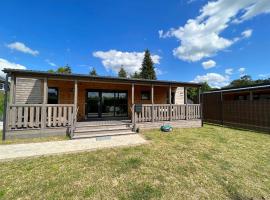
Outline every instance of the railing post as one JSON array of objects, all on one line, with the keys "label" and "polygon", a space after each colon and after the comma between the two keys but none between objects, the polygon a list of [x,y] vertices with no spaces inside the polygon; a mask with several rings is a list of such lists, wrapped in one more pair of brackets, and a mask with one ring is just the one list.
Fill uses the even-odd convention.
[{"label": "railing post", "polygon": [[188,120],[188,108],[187,95],[187,89],[185,86],[184,91],[184,95],[185,109],[185,119]]},{"label": "railing post", "polygon": [[[78,102],[77,104],[78,99],[77,101],[78,95],[78,83],[76,79],[74,82],[74,108],[73,113],[76,113],[77,111],[77,106]],[[77,116],[73,116],[76,118],[72,121],[77,121]]]},{"label": "railing post", "polygon": [[169,120],[172,121],[172,103],[171,94],[172,90],[171,89],[171,84],[169,87],[169,99],[170,107],[169,112],[170,110],[169,114],[170,112]]},{"label": "railing post", "polygon": [[151,110],[151,114],[152,122],[154,122],[154,86],[152,83],[151,88],[151,104],[152,102]]},{"label": "railing post", "polygon": [[136,84],[132,83],[132,87],[131,90],[132,88],[131,95],[131,105],[132,105],[131,110],[132,114],[131,112],[132,117],[131,115],[132,120],[131,118],[133,127],[135,129],[136,129],[135,125],[136,127],[135,111],[134,98],[135,85]]}]

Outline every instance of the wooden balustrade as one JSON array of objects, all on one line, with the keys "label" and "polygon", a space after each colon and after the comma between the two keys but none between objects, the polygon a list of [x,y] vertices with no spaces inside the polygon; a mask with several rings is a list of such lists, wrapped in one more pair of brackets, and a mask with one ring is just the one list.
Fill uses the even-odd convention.
[{"label": "wooden balustrade", "polygon": [[[201,114],[200,109],[201,109],[200,104],[183,104],[179,105],[175,104],[169,105],[171,104],[153,104],[155,105],[149,104],[143,104],[142,107],[142,112],[136,112],[134,113],[135,117],[135,122],[151,122],[153,116],[154,120],[152,121],[163,121],[176,120],[195,119],[199,119],[201,118]],[[153,115],[152,112],[152,108],[153,110]]]},{"label": "wooden balustrade", "polygon": [[[64,127],[72,125],[72,117],[74,110],[74,104],[44,104],[46,105],[40,104],[12,104],[8,105],[7,126],[8,130],[12,129],[35,128],[39,128],[46,127],[44,128],[53,127]],[[43,122],[42,118],[46,119]],[[44,126],[41,125],[45,122]]]}]

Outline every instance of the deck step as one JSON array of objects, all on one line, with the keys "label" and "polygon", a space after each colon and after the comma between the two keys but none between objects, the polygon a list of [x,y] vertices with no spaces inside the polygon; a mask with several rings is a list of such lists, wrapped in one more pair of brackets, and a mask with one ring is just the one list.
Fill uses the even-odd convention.
[{"label": "deck step", "polygon": [[86,127],[82,128],[76,128],[74,132],[74,133],[78,133],[93,132],[105,132],[116,131],[131,130],[131,128],[127,127],[121,127],[115,126],[117,127],[106,128],[108,127],[103,128],[105,127],[93,128]]},{"label": "deck step", "polygon": [[102,126],[104,125],[101,125],[97,126],[76,126],[76,130],[81,130],[79,131],[83,130],[81,131],[86,130],[109,130],[122,129],[131,128],[131,126],[123,125],[110,125]]},{"label": "deck step", "polygon": [[126,122],[109,122],[105,123],[99,122],[78,122],[76,125],[77,128],[84,127],[102,127],[117,126],[125,126],[129,127],[132,126],[132,123]]},{"label": "deck step", "polygon": [[100,137],[111,136],[124,135],[135,134],[135,132],[130,131],[132,130],[126,130],[128,131],[114,132],[116,131],[104,132],[92,132],[81,134],[76,134],[71,138],[74,139],[80,139],[89,138]]}]

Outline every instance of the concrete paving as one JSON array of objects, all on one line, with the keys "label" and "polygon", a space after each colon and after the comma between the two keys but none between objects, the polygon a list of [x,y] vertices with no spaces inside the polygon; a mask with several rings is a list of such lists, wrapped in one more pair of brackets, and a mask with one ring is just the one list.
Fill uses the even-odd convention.
[{"label": "concrete paving", "polygon": [[104,137],[84,139],[73,140],[59,141],[46,142],[38,143],[16,144],[4,145],[0,145],[0,161],[8,160],[13,159],[47,155],[67,153],[75,152],[90,151],[98,149],[115,147],[122,146],[130,146],[143,144],[148,142],[136,133],[132,135],[124,135],[120,136]]}]

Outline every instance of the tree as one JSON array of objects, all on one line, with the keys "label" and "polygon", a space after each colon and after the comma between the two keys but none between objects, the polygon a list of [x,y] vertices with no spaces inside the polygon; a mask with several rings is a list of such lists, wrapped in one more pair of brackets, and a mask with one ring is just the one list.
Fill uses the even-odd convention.
[{"label": "tree", "polygon": [[[187,91],[187,95],[188,99],[190,99],[194,102],[195,102],[198,96],[198,88],[188,88]],[[200,83],[202,84],[201,91],[202,93],[208,91],[215,89],[216,88],[213,88],[210,86],[209,85],[207,82],[202,82],[204,83]]]},{"label": "tree", "polygon": [[119,71],[118,73],[118,77],[127,78],[127,73],[124,69],[123,66],[122,66]]},{"label": "tree", "polygon": [[92,76],[98,76],[98,75],[95,68],[91,68],[93,69],[88,73]]},{"label": "tree", "polygon": [[241,87],[246,86],[253,85],[256,83],[252,80],[251,76],[247,75],[242,76],[240,79],[233,80],[228,86],[227,86],[224,88],[231,87]]},{"label": "tree", "polygon": [[65,66],[57,68],[57,70],[56,71],[52,69],[48,70],[48,72],[55,73],[56,73],[71,74],[72,72],[71,67],[68,65]]},{"label": "tree", "polygon": [[150,52],[148,49],[145,51],[144,58],[142,64],[141,70],[140,74],[141,78],[146,79],[150,79],[155,80],[157,79],[155,69],[153,62],[151,58]]},{"label": "tree", "polygon": [[131,75],[131,78],[140,79],[141,78],[140,73],[139,73],[135,71],[133,75]]}]

